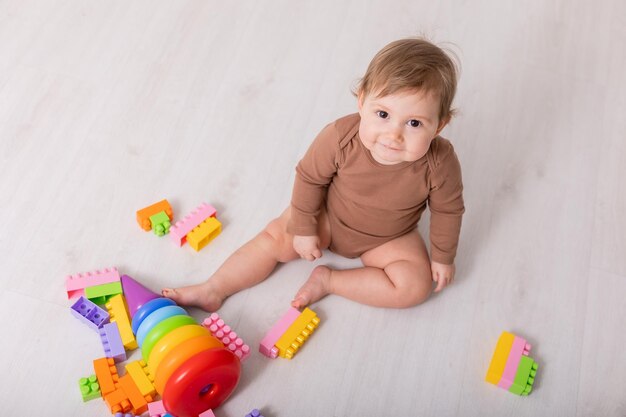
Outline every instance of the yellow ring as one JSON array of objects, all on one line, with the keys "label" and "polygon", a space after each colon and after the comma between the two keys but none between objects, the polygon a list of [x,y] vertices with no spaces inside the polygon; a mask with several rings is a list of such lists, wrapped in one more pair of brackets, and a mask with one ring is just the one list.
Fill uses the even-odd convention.
[{"label": "yellow ring", "polygon": [[159,364],[166,355],[179,344],[189,339],[204,335],[208,335],[211,333],[205,328],[196,324],[192,324],[180,327],[173,330],[161,338],[153,348],[148,359],[148,367],[150,374],[155,375]]}]

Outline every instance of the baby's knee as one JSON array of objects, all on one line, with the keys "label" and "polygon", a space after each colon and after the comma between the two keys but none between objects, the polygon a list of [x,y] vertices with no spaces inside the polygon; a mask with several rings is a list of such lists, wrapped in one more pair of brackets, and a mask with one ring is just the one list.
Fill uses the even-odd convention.
[{"label": "baby's knee", "polygon": [[264,242],[265,246],[274,254],[278,262],[287,262],[294,259],[298,256],[293,248],[293,236],[286,232],[286,227],[278,218],[269,223],[261,233],[260,237]]},{"label": "baby's knee", "polygon": [[428,271],[419,269],[420,270],[407,271],[407,275],[405,279],[399,281],[396,286],[397,294],[397,308],[408,308],[416,306],[426,301],[429,297],[432,291],[432,281],[429,267]]}]

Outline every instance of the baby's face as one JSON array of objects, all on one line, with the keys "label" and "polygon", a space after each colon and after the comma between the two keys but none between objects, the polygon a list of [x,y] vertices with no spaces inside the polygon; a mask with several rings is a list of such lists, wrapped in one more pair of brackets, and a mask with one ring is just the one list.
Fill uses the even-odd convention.
[{"label": "baby's face", "polygon": [[432,94],[425,94],[413,91],[404,91],[377,98],[374,94],[359,98],[359,111],[361,118],[359,135],[362,142],[377,162],[387,165],[397,164],[406,161],[416,161],[425,155],[429,148],[431,142],[446,124],[439,121],[439,98]]}]

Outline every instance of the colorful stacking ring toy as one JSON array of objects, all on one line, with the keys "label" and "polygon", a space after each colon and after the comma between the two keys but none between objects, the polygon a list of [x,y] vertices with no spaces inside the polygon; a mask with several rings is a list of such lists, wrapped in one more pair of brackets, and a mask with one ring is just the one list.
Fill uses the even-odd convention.
[{"label": "colorful stacking ring toy", "polygon": [[137,309],[132,319],[132,328],[149,371],[155,378],[155,388],[161,396],[166,410],[177,417],[195,417],[207,410],[217,407],[228,398],[238,383],[241,371],[240,359],[229,350],[205,328],[201,326],[180,307],[171,300],[159,297],[146,302]]}]

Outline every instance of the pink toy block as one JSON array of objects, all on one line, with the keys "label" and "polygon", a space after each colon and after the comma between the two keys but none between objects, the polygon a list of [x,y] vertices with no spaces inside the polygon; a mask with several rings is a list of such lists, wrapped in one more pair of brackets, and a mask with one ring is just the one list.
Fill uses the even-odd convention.
[{"label": "pink toy block", "polygon": [[211,409],[210,409],[198,415],[200,416],[197,417],[215,417],[215,415]]},{"label": "pink toy block", "polygon": [[504,371],[500,380],[498,386],[508,390],[514,382],[521,356],[523,355],[528,356],[531,346],[530,344],[527,344],[525,339],[515,336],[507,361]]},{"label": "pink toy block", "polygon": [[272,358],[276,358],[278,354],[278,350],[274,346],[283,334],[300,315],[300,311],[295,308],[291,307],[288,311],[269,331],[262,340],[259,347],[259,351],[266,356]]},{"label": "pink toy block", "polygon": [[107,268],[101,271],[95,271],[66,276],[66,288],[68,299],[79,297],[84,295],[84,289],[88,287],[111,283],[120,281],[120,276],[117,268],[111,267],[113,268]]},{"label": "pink toy block", "polygon": [[164,407],[162,401],[153,401],[155,402],[148,403],[148,410],[150,417],[160,417],[165,414],[167,413],[167,412]]},{"label": "pink toy block", "polygon": [[178,221],[171,226],[169,234],[172,240],[179,246],[181,246],[185,243],[187,234],[209,217],[215,217],[217,213],[214,207],[206,203],[203,203],[195,209],[182,220]]},{"label": "pink toy block", "polygon": [[202,325],[210,331],[212,335],[219,340],[242,361],[248,357],[250,353],[250,349],[248,345],[244,343],[242,339],[221,319],[217,313],[213,313],[203,321]]}]

